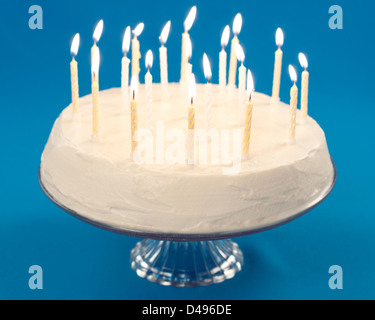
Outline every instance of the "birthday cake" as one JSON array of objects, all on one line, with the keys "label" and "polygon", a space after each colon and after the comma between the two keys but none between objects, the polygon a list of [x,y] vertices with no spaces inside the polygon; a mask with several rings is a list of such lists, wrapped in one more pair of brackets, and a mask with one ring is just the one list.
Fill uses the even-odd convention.
[{"label": "birthday cake", "polygon": [[[241,141],[243,127],[238,120],[238,89],[225,89],[225,95],[219,85],[212,85],[212,112],[211,121],[213,130],[211,135],[204,131],[196,134],[197,145],[194,166],[188,166],[185,161],[188,97],[180,84],[169,84],[168,97],[164,95],[160,84],[153,84],[152,120],[148,118],[147,102],[144,85],[140,85],[138,97],[138,142],[139,154],[135,160],[132,155],[129,99],[125,99],[121,89],[116,88],[100,92],[100,137],[92,140],[92,95],[79,98],[79,112],[75,115],[70,104],[56,120],[42,156],[40,171],[40,179],[45,189],[54,200],[83,217],[92,221],[119,229],[144,232],[196,234],[244,231],[281,221],[317,203],[330,190],[334,177],[334,171],[323,131],[314,119],[310,117],[303,123],[299,120],[301,112],[297,110],[296,143],[288,143],[289,105],[273,100],[269,96],[255,92],[253,96],[253,117],[249,157],[243,160],[237,142]],[[197,85],[196,104],[196,128],[205,128],[204,101],[205,85]]]}]

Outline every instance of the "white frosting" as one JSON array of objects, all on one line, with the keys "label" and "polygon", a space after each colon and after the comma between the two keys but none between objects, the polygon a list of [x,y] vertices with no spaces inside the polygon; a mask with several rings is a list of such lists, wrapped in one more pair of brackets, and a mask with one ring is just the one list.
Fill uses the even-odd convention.
[{"label": "white frosting", "polygon": [[[55,200],[86,218],[112,227],[134,231],[193,234],[249,230],[274,223],[302,211],[319,200],[331,186],[333,179],[333,168],[327,147],[324,132],[310,116],[305,124],[297,123],[295,144],[288,144],[289,106],[283,103],[271,101],[270,97],[256,92],[253,97],[254,107],[249,160],[242,161],[240,173],[233,175],[223,175],[223,164],[196,165],[192,168],[182,164],[136,164],[131,160],[130,121],[130,109],[128,100],[125,104],[120,88],[100,92],[100,139],[96,143],[91,140],[92,120],[91,95],[80,98],[80,115],[73,118],[72,106],[68,106],[56,121],[42,156],[41,169],[42,183]],[[187,130],[188,94],[177,84],[169,84],[169,98],[163,98],[161,85],[153,84],[153,121],[163,121],[165,131],[176,128]],[[219,86],[213,85],[212,126],[218,129],[233,129],[240,128],[238,124],[238,93],[234,90],[223,95],[219,91]],[[204,85],[198,85],[196,103],[196,127],[201,129],[204,124]],[[146,118],[147,106],[144,86],[140,86],[138,97],[139,128],[144,128],[148,122]],[[165,142],[165,150],[169,147],[173,142]],[[298,110],[297,119],[301,116]]]}]

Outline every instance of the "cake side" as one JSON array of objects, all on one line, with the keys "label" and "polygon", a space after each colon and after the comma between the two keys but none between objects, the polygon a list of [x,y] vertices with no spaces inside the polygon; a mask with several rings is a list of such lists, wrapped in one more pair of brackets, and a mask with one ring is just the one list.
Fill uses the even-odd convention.
[{"label": "cake side", "polygon": [[[72,118],[71,107],[66,108],[55,123],[42,157],[41,168],[41,179],[48,192],[59,202],[81,215],[97,222],[133,231],[179,233],[206,233],[247,230],[255,226],[266,225],[301,211],[324,195],[331,186],[333,179],[333,170],[323,130],[311,117],[304,125],[298,124],[296,145],[288,145],[286,141],[288,106],[282,103],[270,103],[269,97],[259,94],[254,96],[254,116],[250,156],[249,161],[242,161],[240,171],[233,175],[223,175],[223,164],[208,164],[191,168],[181,164],[137,164],[130,160],[129,132],[127,128],[129,121],[129,107],[123,102],[119,88],[101,92],[102,123],[103,135],[99,142],[93,143],[90,138],[90,95],[80,100],[80,118]],[[178,94],[179,85],[171,85],[176,96],[172,93],[167,102],[154,93],[155,121],[162,120],[166,131],[174,127],[185,128],[186,124],[184,97]],[[220,94],[215,85],[215,100],[213,105],[214,121],[216,128],[234,129],[240,127],[232,109],[238,106],[218,98]],[[142,119],[144,102],[139,101],[140,119]],[[203,94],[204,86],[198,86],[198,95]],[[201,113],[198,102],[197,119]]]}]

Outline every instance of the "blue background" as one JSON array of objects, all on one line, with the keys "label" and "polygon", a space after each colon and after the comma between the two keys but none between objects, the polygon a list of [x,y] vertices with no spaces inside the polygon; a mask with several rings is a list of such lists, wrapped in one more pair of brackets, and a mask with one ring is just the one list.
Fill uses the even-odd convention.
[{"label": "blue background", "polygon": [[[366,299],[375,298],[374,215],[373,203],[374,153],[374,56],[373,16],[375,7],[371,1],[303,1],[299,0],[275,1],[198,1],[147,0],[139,1],[70,1],[23,0],[2,2],[0,25],[0,106],[1,175],[0,252],[0,298],[5,299]],[[81,34],[81,45],[78,56],[80,80],[80,95],[90,94],[90,72],[89,59],[93,28],[99,19],[104,19],[104,30],[100,45],[102,57],[100,78],[101,90],[120,85],[121,40],[125,27],[143,21],[146,27],[140,38],[142,55],[150,48],[157,54],[159,45],[158,36],[165,21],[172,19],[172,27],[168,45],[170,81],[178,81],[179,71],[182,24],[190,7],[196,3],[198,9],[197,19],[190,33],[193,43],[193,66],[198,80],[203,81],[202,56],[205,51],[211,59],[216,83],[221,32],[226,24],[231,24],[236,13],[241,12],[245,20],[240,38],[246,52],[245,65],[253,70],[257,91],[271,94],[275,45],[274,36],[277,27],[283,27],[285,37],[281,99],[288,102],[290,82],[286,71],[288,63],[294,64],[301,72],[296,55],[301,51],[306,52],[310,63],[310,113],[325,130],[330,150],[338,169],[338,180],[334,191],[326,201],[303,218],[272,231],[237,239],[245,255],[245,266],[238,276],[222,284],[202,288],[182,289],[158,286],[137,277],[129,266],[129,253],[138,240],[100,230],[76,220],[59,209],[44,196],[38,184],[37,174],[41,155],[54,121],[64,107],[70,103],[70,42],[76,31]],[[28,286],[28,268],[34,264],[42,266],[44,273],[44,290],[31,291]],[[344,269],[344,290],[333,291],[328,288],[329,266],[338,264]],[[344,11],[344,30],[330,30],[328,8],[335,4],[341,5]],[[42,6],[44,13],[44,30],[30,30],[28,8],[35,4]],[[159,82],[159,64],[156,58],[153,70],[155,80]]]}]

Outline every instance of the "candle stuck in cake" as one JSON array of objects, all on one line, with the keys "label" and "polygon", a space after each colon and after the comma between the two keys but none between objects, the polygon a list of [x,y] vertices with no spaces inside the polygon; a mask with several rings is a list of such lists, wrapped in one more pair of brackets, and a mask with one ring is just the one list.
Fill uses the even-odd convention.
[{"label": "candle stuck in cake", "polygon": [[212,84],[210,83],[212,75],[211,67],[210,62],[206,54],[207,53],[204,53],[203,60],[204,72],[206,80],[207,78],[207,83],[205,86],[205,128],[208,132],[211,129],[212,125]]},{"label": "candle stuck in cake", "polygon": [[79,45],[80,41],[80,36],[78,33],[74,36],[71,47],[72,60],[70,65],[71,73],[71,88],[72,96],[73,114],[77,114],[79,110],[79,94],[78,73],[78,64],[75,58],[78,52]]},{"label": "candle stuck in cake", "polygon": [[309,77],[309,72],[307,71],[308,63],[306,56],[302,53],[300,53],[299,56],[299,61],[301,65],[304,70],[302,73],[301,94],[301,121],[302,123],[306,122],[308,114],[308,97]]},{"label": "candle stuck in cake", "polygon": [[230,33],[230,28],[228,24],[224,29],[221,39],[221,45],[222,49],[219,55],[219,84],[222,90],[224,89],[227,83],[227,54],[225,50],[225,48],[227,45],[229,41]]},{"label": "candle stuck in cake", "polygon": [[242,14],[238,13],[235,18],[233,24],[233,30],[234,36],[231,43],[231,48],[230,61],[229,70],[228,85],[235,86],[236,84],[237,61],[236,48],[237,44],[239,44],[238,34],[241,32],[242,26]]},{"label": "candle stuck in cake", "polygon": [[99,73],[100,53],[99,48],[96,48],[93,55],[92,68],[92,99],[93,115],[92,136],[95,141],[99,138]]},{"label": "candle stuck in cake", "polygon": [[244,129],[243,140],[242,159],[246,161],[249,157],[250,143],[251,130],[252,122],[253,108],[252,97],[254,89],[254,82],[252,74],[250,70],[248,70],[247,75],[247,94],[248,100],[246,104],[246,114],[244,123],[245,123]]},{"label": "candle stuck in cake", "polygon": [[165,95],[169,94],[168,93],[168,72],[167,53],[167,49],[165,46],[165,42],[166,44],[169,34],[171,25],[171,21],[168,21],[164,27],[159,38],[160,42],[161,42],[161,46],[159,50],[160,58],[160,75],[163,93]]},{"label": "candle stuck in cake", "polygon": [[146,62],[145,64],[148,71],[147,72],[145,76],[145,85],[146,93],[147,107],[146,105],[147,111],[147,117],[148,127],[151,128],[152,126],[153,111],[152,104],[152,80],[153,78],[151,74],[150,69],[152,68],[153,62],[153,54],[151,50],[148,50],[146,54]]},{"label": "candle stuck in cake", "polygon": [[181,61],[181,65],[180,82],[188,82],[190,78],[190,74],[186,74],[186,65],[188,62],[188,58],[186,54],[186,44],[189,39],[190,41],[190,36],[188,32],[189,32],[195,20],[196,16],[197,10],[196,6],[193,6],[189,12],[188,16],[184,22],[184,32],[182,35],[182,40]]},{"label": "candle stuck in cake", "polygon": [[140,64],[139,62],[141,58],[140,47],[140,43],[138,39],[138,38],[141,34],[142,33],[144,28],[144,24],[143,23],[139,23],[133,31],[134,36],[132,42],[132,62],[131,60],[132,66],[132,78],[134,75],[139,83]]},{"label": "candle stuck in cake", "polygon": [[298,93],[298,89],[296,84],[297,80],[297,74],[295,69],[293,66],[289,65],[289,72],[291,80],[293,83],[293,85],[290,92],[290,101],[289,122],[289,143],[293,144],[296,140],[296,117],[297,107]]},{"label": "candle stuck in cake", "polygon": [[130,48],[131,32],[130,26],[128,26],[125,31],[123,39],[122,50],[124,54],[122,61],[121,82],[121,87],[122,91],[126,96],[128,92],[129,80],[129,68],[130,60],[127,56],[127,52],[128,53]]},{"label": "candle stuck in cake", "polygon": [[280,97],[280,85],[281,77],[282,63],[283,53],[281,49],[282,44],[283,46],[284,40],[284,36],[283,32],[281,28],[278,28],[276,32],[276,44],[278,48],[275,53],[274,75],[273,80],[272,94],[272,98],[275,100],[280,100],[279,95]]},{"label": "candle stuck in cake", "polygon": [[189,92],[190,102],[188,109],[188,128],[187,151],[187,163],[190,167],[191,166],[195,164],[195,107],[194,102],[196,94],[196,83],[194,74],[192,74],[190,78],[189,88]]}]

